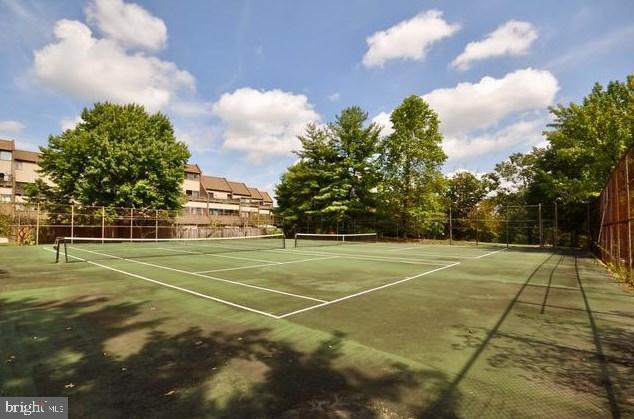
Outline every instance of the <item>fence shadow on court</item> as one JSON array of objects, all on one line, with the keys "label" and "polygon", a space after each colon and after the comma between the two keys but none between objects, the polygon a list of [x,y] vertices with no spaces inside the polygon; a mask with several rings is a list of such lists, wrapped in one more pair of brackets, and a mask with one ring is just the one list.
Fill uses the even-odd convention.
[{"label": "fence shadow on court", "polygon": [[309,352],[301,351],[286,342],[270,340],[267,329],[252,329],[236,332],[205,330],[195,327],[182,328],[145,302],[117,303],[105,295],[46,302],[33,299],[12,300],[0,299],[0,311],[3,321],[0,325],[0,344],[3,360],[0,372],[5,378],[0,387],[1,395],[45,395],[70,397],[73,417],[380,417],[391,402],[400,403],[404,392],[419,392],[421,385],[432,393],[448,384],[447,376],[437,371],[413,371],[401,365],[394,365],[387,371],[377,371],[371,375],[356,368],[339,365],[346,336],[337,332]]},{"label": "fence shadow on court", "polygon": [[[603,414],[616,418],[634,414],[634,383],[630,380],[634,373],[634,332],[624,327],[623,323],[606,321],[606,316],[628,320],[632,316],[619,310],[595,312],[579,271],[578,260],[589,256],[585,253],[566,249],[556,250],[529,275],[496,323],[492,328],[477,328],[462,336],[461,350],[470,349],[473,354],[435,403],[420,413],[418,417],[451,417],[459,401],[456,396],[462,397],[461,413],[468,412],[467,416],[486,417],[495,412],[510,416],[521,416],[527,412],[522,410],[527,403],[541,410],[544,400],[525,401],[514,406],[514,400],[521,400],[524,388],[514,388],[507,382],[503,387],[490,389],[491,396],[485,404],[473,403],[456,393],[465,384],[477,386],[479,392],[485,393],[487,389],[473,377],[472,371],[477,362],[489,374],[488,381],[494,381],[496,372],[513,371],[528,379],[529,385],[541,386],[556,399],[562,391],[566,394],[577,393],[582,400],[585,394],[591,399],[598,396],[604,400],[602,406],[596,406]],[[568,269],[569,279],[577,283],[578,289],[569,287],[556,297],[551,293],[554,287],[553,278],[561,267]],[[539,288],[543,294],[543,300],[531,302],[524,293],[538,275],[543,281]],[[571,405],[566,408],[576,416],[587,416],[589,412],[584,407]],[[526,329],[517,326],[503,327],[510,319],[511,312]],[[597,324],[596,316],[603,316],[601,324]],[[536,409],[531,415],[540,415]],[[592,344],[588,348],[588,336]],[[488,399],[482,393],[479,398]]]}]

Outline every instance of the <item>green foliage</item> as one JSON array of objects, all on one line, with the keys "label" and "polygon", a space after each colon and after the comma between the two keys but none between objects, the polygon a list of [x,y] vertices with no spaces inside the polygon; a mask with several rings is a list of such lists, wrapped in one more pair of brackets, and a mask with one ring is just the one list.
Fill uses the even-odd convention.
[{"label": "green foliage", "polygon": [[447,184],[446,197],[452,208],[453,216],[458,219],[466,218],[488,194],[490,192],[498,186],[495,177],[488,175],[480,177],[466,171],[455,173],[455,174],[447,179]]},{"label": "green foliage", "polygon": [[581,104],[573,104],[551,108],[551,113],[554,119],[545,133],[549,146],[537,162],[535,169],[532,195],[550,201],[559,198],[565,203],[577,203],[595,198],[601,191],[609,175],[626,149],[634,144],[634,76],[630,75],[625,82],[614,81],[609,83],[606,89],[597,83],[589,95],[585,97]]},{"label": "green foliage", "polygon": [[439,120],[437,115],[422,98],[413,95],[406,98],[391,114],[391,120],[394,132],[382,142],[380,160],[381,181],[379,185],[381,200],[381,214],[384,219],[394,220],[397,224],[397,228],[405,237],[411,234],[419,236],[426,231],[435,230],[439,227],[433,219],[444,213],[441,198],[444,186],[444,179],[439,169],[447,157],[441,148],[442,136],[439,130]]},{"label": "green foliage", "polygon": [[68,202],[72,200],[83,204],[142,208],[179,209],[182,205],[182,184],[184,177],[183,168],[190,155],[185,144],[176,140],[171,123],[167,117],[159,113],[149,115],[141,105],[119,105],[108,103],[98,103],[91,109],[83,109],[81,122],[74,128],[57,135],[50,136],[48,146],[42,148],[41,173],[49,177],[55,184],[55,188],[50,188],[41,183],[30,188],[29,194],[31,201],[47,196],[57,202]]},{"label": "green foliage", "polygon": [[375,165],[375,157],[379,141],[380,130],[374,123],[366,126],[367,114],[357,107],[352,107],[343,110],[334,122],[325,127],[318,127],[314,124],[308,124],[305,134],[299,137],[302,147],[297,153],[301,160],[289,168],[282,178],[276,189],[276,194],[280,213],[289,225],[305,222],[310,218],[319,219],[321,224],[328,227],[352,217],[364,217],[374,205],[374,195],[372,191],[376,184]]}]

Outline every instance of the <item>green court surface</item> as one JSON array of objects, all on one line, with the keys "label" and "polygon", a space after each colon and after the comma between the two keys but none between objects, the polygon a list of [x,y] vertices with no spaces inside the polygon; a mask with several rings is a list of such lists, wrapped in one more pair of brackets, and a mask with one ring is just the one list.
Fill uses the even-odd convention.
[{"label": "green court surface", "polygon": [[0,395],[69,396],[72,417],[467,417],[634,417],[634,299],[587,253],[529,248],[378,243],[330,246],[271,247],[202,253],[163,245],[161,251],[103,244],[68,244],[69,262],[56,264],[53,247],[0,247]]}]

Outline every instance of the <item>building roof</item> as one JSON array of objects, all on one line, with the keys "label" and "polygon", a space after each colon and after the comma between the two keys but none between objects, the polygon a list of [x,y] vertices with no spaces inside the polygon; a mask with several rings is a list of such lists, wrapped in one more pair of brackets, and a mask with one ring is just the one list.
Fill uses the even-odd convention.
[{"label": "building roof", "polygon": [[251,195],[245,183],[231,181],[227,181],[231,189],[232,194],[250,197]]},{"label": "building roof", "polygon": [[185,172],[190,173],[202,174],[201,170],[197,164],[186,164],[185,168]]},{"label": "building roof", "polygon": [[0,139],[0,150],[5,151],[13,151],[14,149],[14,141],[12,140],[8,140]]},{"label": "building roof", "polygon": [[265,192],[261,192],[263,199],[265,203],[273,203],[273,201],[271,197],[268,193],[268,192],[263,191]]},{"label": "building roof", "polygon": [[252,198],[260,200],[263,200],[263,197],[259,190],[256,188],[254,188],[248,187],[248,191],[250,192]]},{"label": "building roof", "polygon": [[201,182],[205,190],[210,190],[226,192],[233,192],[229,184],[225,178],[220,177],[216,177],[203,175],[201,178]]},{"label": "building roof", "polygon": [[38,163],[40,160],[40,153],[36,152],[21,150],[14,150],[13,156],[15,160],[27,161],[28,162]]}]

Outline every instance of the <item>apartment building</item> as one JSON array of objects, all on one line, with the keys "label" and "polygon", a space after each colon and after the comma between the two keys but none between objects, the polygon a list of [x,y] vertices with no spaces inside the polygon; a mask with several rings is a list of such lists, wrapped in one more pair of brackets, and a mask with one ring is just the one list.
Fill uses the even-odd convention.
[{"label": "apartment building", "polygon": [[25,202],[25,186],[33,182],[40,177],[37,171],[39,168],[38,163],[40,158],[39,153],[35,152],[16,149],[14,140],[4,140],[0,139],[0,202]]},{"label": "apartment building", "polygon": [[[184,170],[185,174],[183,185],[183,192],[186,197],[186,201],[181,222],[188,224],[209,224],[210,216],[220,222],[235,223],[235,218],[272,214],[273,201],[268,193],[249,186],[242,182],[230,180],[225,178],[205,175],[197,164],[187,164]],[[14,141],[0,139],[0,202],[25,202],[25,186],[41,177],[38,172],[40,155],[36,152],[17,150]]]},{"label": "apartment building", "polygon": [[227,221],[232,217],[249,217],[272,214],[273,201],[268,193],[260,191],[256,188],[248,187],[245,183],[231,180],[221,177],[204,175],[196,164],[190,164],[185,167],[186,174],[185,193],[187,200],[185,211],[188,223],[195,224],[205,224],[209,222],[208,217],[213,217],[217,220],[223,220]]}]

